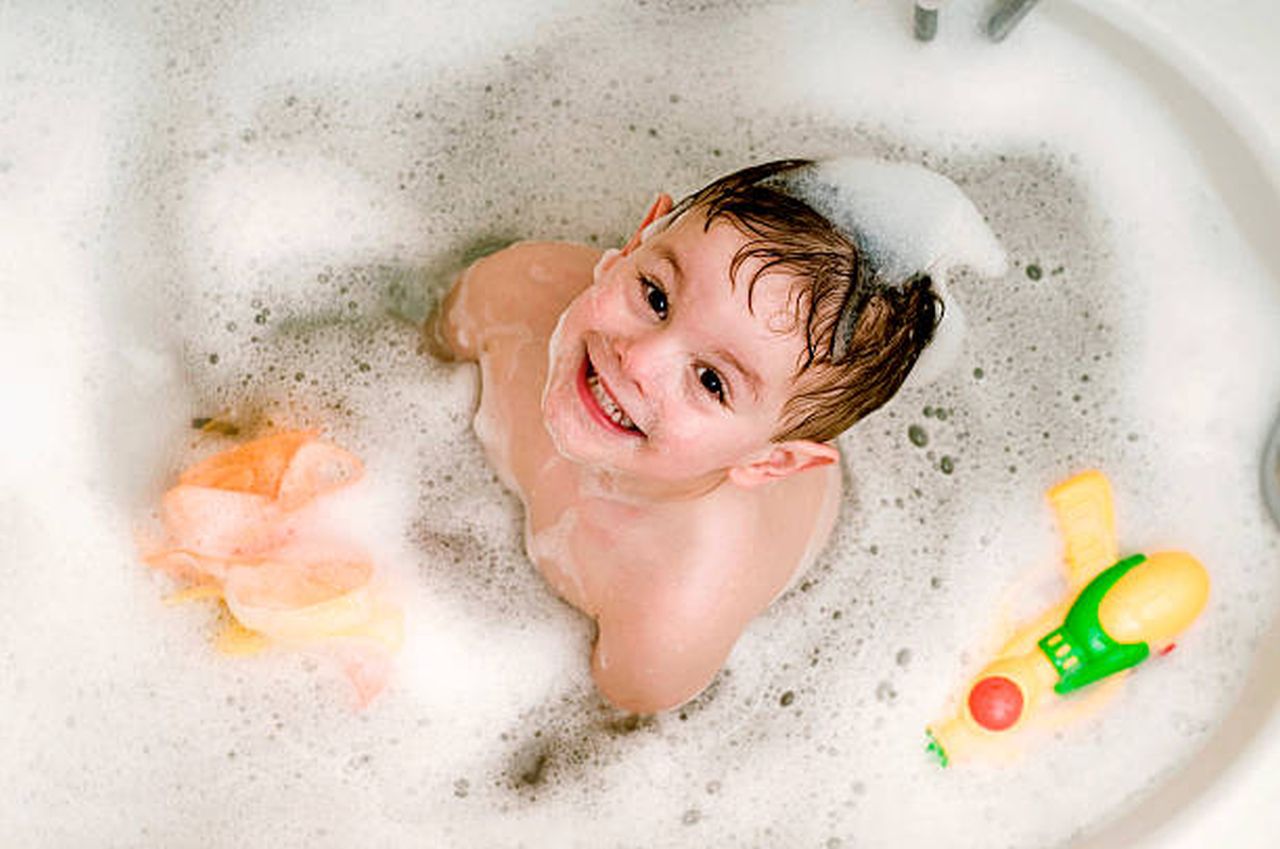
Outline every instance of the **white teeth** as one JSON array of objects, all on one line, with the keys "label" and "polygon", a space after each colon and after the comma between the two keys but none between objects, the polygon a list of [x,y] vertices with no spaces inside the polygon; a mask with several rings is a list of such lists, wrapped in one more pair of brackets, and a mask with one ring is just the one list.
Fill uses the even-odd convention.
[{"label": "white teeth", "polygon": [[617,405],[600,384],[599,375],[592,374],[586,379],[593,396],[601,407],[615,424],[627,429],[637,429],[632,421]]}]

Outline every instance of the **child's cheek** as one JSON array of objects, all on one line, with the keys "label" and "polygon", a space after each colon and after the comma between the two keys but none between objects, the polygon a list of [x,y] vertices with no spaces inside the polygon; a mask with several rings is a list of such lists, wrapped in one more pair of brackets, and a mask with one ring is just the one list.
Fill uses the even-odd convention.
[{"label": "child's cheek", "polygon": [[687,398],[679,387],[665,387],[658,401],[660,407],[659,416],[662,445],[669,454],[683,456],[694,454],[705,456],[715,451],[716,445],[708,443],[703,418],[690,408]]},{"label": "child's cheek", "polygon": [[596,329],[606,329],[615,325],[624,315],[627,308],[625,295],[619,283],[607,279],[599,285],[589,288],[580,295],[583,321],[586,327]]}]

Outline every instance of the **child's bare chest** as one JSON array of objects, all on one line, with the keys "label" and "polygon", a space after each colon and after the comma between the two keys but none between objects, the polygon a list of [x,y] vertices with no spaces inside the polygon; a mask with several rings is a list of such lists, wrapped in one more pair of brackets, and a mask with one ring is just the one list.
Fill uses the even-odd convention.
[{"label": "child's bare chest", "polygon": [[521,304],[522,321],[492,328],[479,359],[482,380],[474,428],[499,478],[520,496],[526,508],[526,549],[552,589],[576,607],[592,614],[611,599],[636,597],[638,604],[664,604],[672,593],[704,596],[708,605],[761,609],[813,555],[828,532],[839,490],[839,475],[825,469],[750,493],[726,491],[714,497],[672,505],[638,505],[602,496],[598,479],[559,453],[543,422],[542,399],[549,368],[548,346],[564,301],[542,297]]},{"label": "child's bare chest", "polygon": [[527,552],[556,592],[576,607],[593,614],[606,597],[633,592],[644,583],[660,592],[663,581],[679,582],[677,553],[698,544],[696,511],[634,503],[602,492],[598,478],[560,454],[542,423],[541,398],[547,372],[546,339],[510,337],[489,346],[481,358],[481,398],[473,425],[489,460],[505,484],[519,495],[525,507],[525,540]]},{"label": "child's bare chest", "polygon": [[636,504],[601,494],[599,480],[560,454],[541,423],[540,400],[547,369],[545,352],[517,343],[482,363],[484,384],[476,427],[492,463],[525,504],[525,550],[558,596],[591,615],[622,597],[641,607],[686,604],[753,615],[781,591],[796,572],[806,566],[827,535],[839,493],[839,474],[822,470],[764,491],[733,493],[663,505]]}]

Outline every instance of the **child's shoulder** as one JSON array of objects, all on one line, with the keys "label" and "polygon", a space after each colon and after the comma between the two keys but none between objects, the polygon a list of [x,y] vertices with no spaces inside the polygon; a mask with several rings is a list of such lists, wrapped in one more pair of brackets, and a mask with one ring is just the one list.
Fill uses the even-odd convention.
[{"label": "child's shoulder", "polygon": [[474,298],[487,304],[485,312],[492,320],[502,321],[520,318],[528,319],[542,312],[556,318],[566,305],[591,283],[595,264],[601,252],[576,243],[539,241],[521,241],[475,262],[464,274],[462,285],[470,289]]},{"label": "child's shoulder", "polygon": [[560,279],[566,274],[589,274],[600,256],[600,250],[585,245],[569,242],[528,240],[516,242],[478,260],[471,265],[466,274],[501,278],[505,280],[531,278],[540,281],[551,276]]},{"label": "child's shoulder", "polygon": [[565,306],[591,282],[593,268],[601,252],[583,245],[565,242],[521,241],[478,259],[458,276],[440,306],[435,309],[424,327],[424,341],[428,349],[444,359],[475,359],[486,346],[486,341],[496,329],[514,327],[549,331]]}]

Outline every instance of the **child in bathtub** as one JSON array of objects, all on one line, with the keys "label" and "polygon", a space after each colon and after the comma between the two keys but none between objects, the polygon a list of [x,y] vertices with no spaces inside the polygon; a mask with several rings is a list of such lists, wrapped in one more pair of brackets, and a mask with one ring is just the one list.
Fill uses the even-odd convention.
[{"label": "child in bathtub", "polygon": [[881,273],[894,263],[872,263],[848,228],[823,215],[823,165],[791,159],[753,167],[718,180],[677,204],[660,194],[625,247],[603,251],[564,243],[521,243],[480,260],[462,274],[424,327],[424,346],[441,358],[479,362],[482,392],[474,428],[504,482],[519,494],[526,509],[526,551],[555,592],[598,624],[590,665],[597,687],[615,706],[641,714],[665,710],[694,697],[712,680],[746,625],[775,599],[820,551],[832,528],[842,490],[835,436],[891,398],[931,339],[942,309],[927,272],[889,280]]}]

